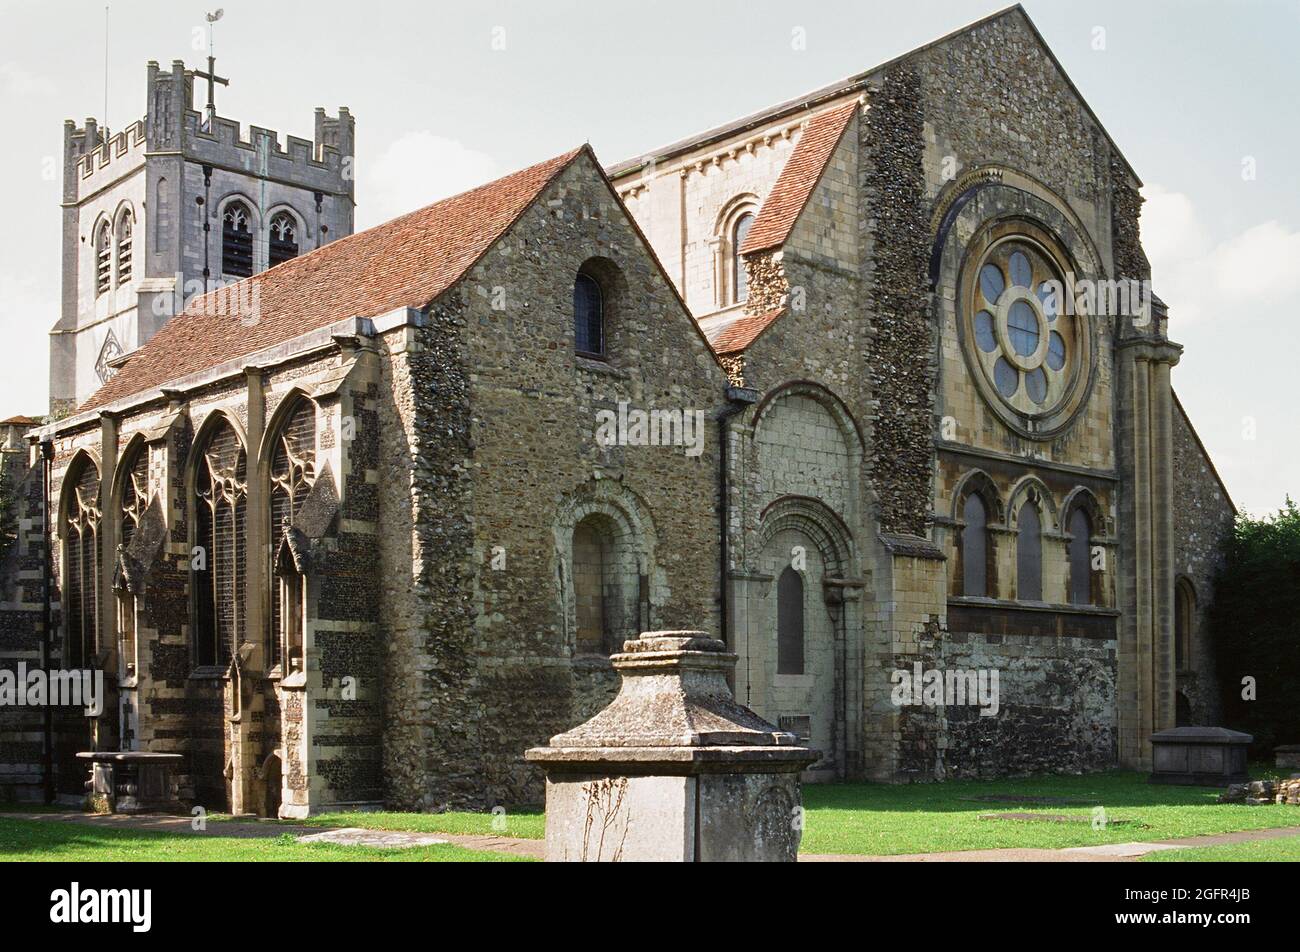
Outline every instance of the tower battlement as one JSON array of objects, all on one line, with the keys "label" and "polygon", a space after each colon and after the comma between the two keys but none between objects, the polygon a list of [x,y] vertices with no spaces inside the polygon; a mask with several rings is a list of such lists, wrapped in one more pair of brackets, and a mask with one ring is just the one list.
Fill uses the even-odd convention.
[{"label": "tower battlement", "polygon": [[[112,133],[97,118],[64,122],[63,225],[63,305],[51,337],[51,408],[61,413],[81,403],[115,372],[119,358],[143,344],[172,315],[176,301],[219,282],[243,278],[352,232],[354,211],[353,153],[356,123],[346,106],[331,116],[320,106],[313,112],[311,140],[217,114],[214,87],[227,84],[210,56],[204,68],[191,68],[178,58],[167,69],[149,60],[143,117]],[[203,94],[196,109],[196,81]]]}]

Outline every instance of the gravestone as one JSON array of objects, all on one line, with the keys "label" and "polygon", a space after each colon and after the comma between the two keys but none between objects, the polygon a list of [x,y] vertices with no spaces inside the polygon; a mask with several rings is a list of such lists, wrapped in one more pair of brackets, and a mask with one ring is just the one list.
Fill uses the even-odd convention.
[{"label": "gravestone", "polygon": [[1153,783],[1214,786],[1247,782],[1247,749],[1253,738],[1248,734],[1219,727],[1185,726],[1153,733],[1149,738],[1153,748],[1153,771],[1149,779]]},{"label": "gravestone", "polygon": [[795,861],[803,828],[799,774],[821,756],[735,702],[726,681],[738,658],[723,643],[700,632],[649,632],[624,643],[624,651],[610,659],[622,678],[619,694],[611,704],[584,724],[552,738],[548,746],[530,749],[526,757],[546,773],[546,837],[548,861]]}]

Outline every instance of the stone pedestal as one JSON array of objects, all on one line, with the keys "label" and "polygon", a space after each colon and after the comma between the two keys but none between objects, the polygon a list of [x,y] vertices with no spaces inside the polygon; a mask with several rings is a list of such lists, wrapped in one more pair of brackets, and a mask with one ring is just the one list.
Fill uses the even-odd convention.
[{"label": "stone pedestal", "polygon": [[90,762],[92,775],[87,784],[86,808],[89,812],[130,814],[151,812],[176,813],[184,812],[177,797],[173,771],[184,761],[180,754],[136,752],[95,751],[78,753],[77,758]]},{"label": "stone pedestal", "polygon": [[799,773],[820,758],[818,752],[797,745],[794,735],[783,733],[734,701],[726,681],[738,658],[723,643],[699,632],[652,632],[625,643],[623,652],[610,659],[623,680],[617,698],[594,718],[526,754],[546,772],[546,836],[548,861],[794,861],[803,830]]},{"label": "stone pedestal", "polygon": [[1253,739],[1251,735],[1225,728],[1188,726],[1157,732],[1150,736],[1153,752],[1153,772],[1150,778],[1152,783],[1216,786],[1247,782],[1247,748]]}]

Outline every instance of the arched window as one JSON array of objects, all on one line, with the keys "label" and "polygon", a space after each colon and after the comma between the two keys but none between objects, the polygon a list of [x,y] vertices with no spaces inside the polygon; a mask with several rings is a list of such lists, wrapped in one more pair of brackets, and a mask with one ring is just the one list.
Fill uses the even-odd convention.
[{"label": "arched window", "polygon": [[1017,559],[1017,599],[1027,601],[1042,601],[1041,523],[1036,503],[1032,500],[1027,500],[1020,509],[1018,520]]},{"label": "arched window", "polygon": [[732,255],[732,280],[734,291],[734,303],[738,304],[746,302],[748,293],[747,282],[747,275],[744,261],[741,255],[741,249],[756,217],[751,213],[747,212],[738,217],[733,228],[731,247]]},{"label": "arched window", "polygon": [[[273,564],[286,533],[300,513],[316,477],[316,416],[314,404],[304,399],[299,402],[285,421],[276,440],[271,463],[270,480],[271,551]],[[290,669],[301,670],[304,614],[302,599],[305,588],[301,574],[295,571],[277,570],[272,563],[271,577],[278,580],[272,586],[272,618],[269,662],[272,667],[282,664],[287,657]]]},{"label": "arched window", "polygon": [[1187,671],[1191,670],[1192,655],[1191,648],[1191,635],[1194,623],[1195,595],[1193,588],[1185,579],[1179,579],[1175,585],[1175,598],[1174,629],[1176,670]]},{"label": "arched window", "polygon": [[194,657],[198,666],[226,665],[244,637],[244,588],[247,482],[245,450],[230,422],[223,420],[212,432],[198,458],[195,507],[195,545],[198,549],[191,561],[195,596]]},{"label": "arched window", "polygon": [[575,350],[581,354],[600,357],[605,354],[604,315],[603,295],[599,283],[589,275],[579,272],[574,285],[574,310]]},{"label": "arched window", "polygon": [[573,585],[576,608],[576,649],[578,654],[609,654],[616,646],[616,633],[620,625],[618,616],[622,597],[614,556],[613,525],[607,517],[592,515],[578,523],[573,532]]},{"label": "arched window", "polygon": [[[140,525],[149,502],[148,479],[148,449],[140,443],[123,462],[125,474],[122,486],[119,529],[119,552],[127,551]],[[121,661],[120,668],[123,678],[135,677],[138,668],[136,602],[135,595],[123,584],[117,591],[117,611],[118,643]]]},{"label": "arched window", "polygon": [[253,249],[251,223],[251,214],[247,205],[240,201],[233,201],[226,206],[222,218],[222,274],[238,277],[250,277],[253,273]]},{"label": "arched window", "polygon": [[268,263],[271,267],[297,257],[299,253],[296,219],[289,213],[282,211],[273,216],[270,227],[269,250]]},{"label": "arched window", "polygon": [[791,566],[787,566],[779,576],[777,588],[777,674],[805,674],[804,583],[802,576]]},{"label": "arched window", "polygon": [[1080,506],[1074,509],[1069,520],[1068,529],[1070,537],[1068,545],[1069,580],[1070,602],[1074,604],[1093,604],[1090,538],[1092,534],[1091,520],[1084,508]]},{"label": "arched window", "polygon": [[963,509],[963,526],[961,531],[962,561],[962,595],[983,597],[989,595],[987,574],[988,544],[987,513],[983,500],[978,493],[973,492],[967,496]]},{"label": "arched window", "polygon": [[98,625],[99,615],[98,595],[99,575],[98,535],[101,517],[99,472],[94,463],[82,456],[66,478],[70,487],[65,509],[64,536],[64,570],[63,603],[66,643],[64,666],[70,668],[83,668],[92,660],[99,649]]},{"label": "arched window", "polygon": [[112,258],[113,251],[112,242],[112,230],[109,221],[103,221],[96,232],[95,241],[96,269],[96,282],[97,294],[103,294],[110,290],[112,283],[112,275],[113,271]]},{"label": "arched window", "polygon": [[127,283],[131,280],[132,274],[134,215],[129,208],[124,210],[118,222],[117,229],[117,282],[119,286]]}]

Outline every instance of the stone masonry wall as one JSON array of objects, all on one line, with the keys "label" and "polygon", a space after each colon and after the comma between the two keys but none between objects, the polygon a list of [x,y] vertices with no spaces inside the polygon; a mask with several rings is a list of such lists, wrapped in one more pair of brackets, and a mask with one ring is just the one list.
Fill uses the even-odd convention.
[{"label": "stone masonry wall", "polygon": [[1174,487],[1173,500],[1175,577],[1190,585],[1195,595],[1190,638],[1191,655],[1184,670],[1177,672],[1178,690],[1189,700],[1193,725],[1219,725],[1221,716],[1219,688],[1215,668],[1215,653],[1208,621],[1208,613],[1214,598],[1214,578],[1222,563],[1223,542],[1231,532],[1236,512],[1180,404],[1175,404],[1173,416]]}]

